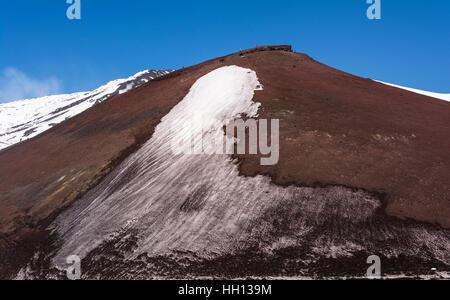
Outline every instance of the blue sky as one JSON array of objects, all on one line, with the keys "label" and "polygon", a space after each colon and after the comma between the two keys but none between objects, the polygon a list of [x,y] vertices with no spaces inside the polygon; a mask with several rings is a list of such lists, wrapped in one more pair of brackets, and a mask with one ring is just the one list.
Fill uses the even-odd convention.
[{"label": "blue sky", "polygon": [[239,0],[180,1],[132,0],[81,0],[82,20],[70,20],[66,18],[67,0],[0,0],[0,102],[10,100],[14,97],[91,90],[110,80],[129,76],[144,69],[174,69],[199,63],[206,60],[260,44],[292,44],[296,52],[304,52],[319,61],[334,67],[357,75],[430,91],[450,93],[450,0],[382,0],[382,20],[368,20],[365,13],[369,5],[365,0],[296,0],[289,1]]}]

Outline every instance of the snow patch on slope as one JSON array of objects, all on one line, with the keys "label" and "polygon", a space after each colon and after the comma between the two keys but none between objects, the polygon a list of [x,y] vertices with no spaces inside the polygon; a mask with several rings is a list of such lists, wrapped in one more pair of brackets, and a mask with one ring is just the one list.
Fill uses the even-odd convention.
[{"label": "snow patch on slope", "polygon": [[[65,241],[55,261],[61,263],[69,253],[77,253],[81,258],[107,238],[112,236],[122,229],[138,225],[143,234],[142,251],[162,251],[188,239],[187,247],[197,245],[202,249],[207,241],[200,241],[218,224],[220,219],[229,220],[216,231],[224,233],[235,228],[242,207],[235,202],[251,198],[253,188],[248,189],[245,195],[239,195],[241,189],[234,189],[238,194],[226,198],[229,187],[220,192],[220,186],[228,180],[231,188],[240,184],[237,169],[226,155],[205,155],[173,154],[170,141],[183,139],[192,132],[203,134],[203,141],[210,145],[223,133],[223,126],[243,114],[252,117],[256,116],[259,104],[252,101],[254,93],[261,86],[254,71],[235,66],[228,66],[216,70],[200,78],[191,88],[186,97],[165,116],[156,128],[153,136],[139,151],[132,155],[92,191],[74,205],[74,209],[66,212],[56,222],[56,230]],[[185,211],[194,211],[198,208],[207,205],[206,209],[199,213],[189,214],[186,219],[178,210],[188,194],[192,194],[192,203],[187,203],[184,207]],[[200,195],[199,189],[208,194],[209,201]],[[199,118],[204,120],[202,126],[196,122]],[[212,208],[224,205],[229,209]],[[214,194],[209,194],[210,187],[214,190]],[[256,204],[248,202],[249,207]],[[104,191],[99,190],[100,185]]]},{"label": "snow patch on slope", "polygon": [[376,80],[374,81],[376,81],[383,84],[394,87],[402,89],[419,94],[435,98],[440,99],[446,101],[450,101],[450,94],[437,93],[425,91],[417,89],[405,87],[388,83]]}]

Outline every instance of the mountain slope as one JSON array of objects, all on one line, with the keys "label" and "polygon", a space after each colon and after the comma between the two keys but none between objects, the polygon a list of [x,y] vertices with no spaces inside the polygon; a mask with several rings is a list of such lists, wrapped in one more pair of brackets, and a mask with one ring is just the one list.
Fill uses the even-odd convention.
[{"label": "mountain slope", "polygon": [[[219,58],[163,76],[125,94],[116,96],[64,122],[41,135],[0,153],[0,165],[7,175],[0,182],[0,245],[4,274],[28,278],[52,278],[64,275],[62,262],[69,253],[82,257],[84,278],[171,278],[284,276],[362,276],[367,269],[366,260],[369,255],[380,254],[386,274],[427,275],[432,267],[445,272],[450,272],[450,247],[448,195],[450,178],[448,148],[450,103],[391,87],[339,71],[319,63],[304,54],[290,52],[288,47],[268,47],[249,50]],[[197,112],[216,120],[208,134],[219,135],[223,124],[243,113],[250,117],[280,120],[280,160],[276,166],[260,166],[261,155],[212,155],[206,156],[172,155],[169,140],[187,130],[185,120],[194,117]],[[173,120],[178,121],[175,132],[169,130]]]},{"label": "mountain slope", "polygon": [[63,121],[74,116],[91,107],[106,100],[112,96],[126,92],[143,84],[159,76],[168,74],[171,71],[161,70],[147,70],[138,73],[126,79],[120,79],[109,82],[93,91],[62,95],[53,95],[40,98],[23,100],[2,104],[0,104],[0,150],[19,142],[33,137],[49,129]]}]

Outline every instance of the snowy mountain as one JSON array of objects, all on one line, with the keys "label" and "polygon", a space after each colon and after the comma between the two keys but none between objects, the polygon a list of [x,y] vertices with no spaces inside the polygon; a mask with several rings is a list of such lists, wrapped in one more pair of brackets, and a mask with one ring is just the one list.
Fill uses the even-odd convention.
[{"label": "snowy mountain", "polygon": [[115,95],[124,93],[141,85],[155,78],[169,73],[169,70],[145,70],[125,79],[119,79],[111,81],[93,91],[59,95],[54,95],[38,98],[21,100],[8,103],[0,104],[0,150],[22,141],[29,139],[49,129],[63,121],[74,116],[95,105]]},{"label": "snowy mountain", "polygon": [[[361,190],[352,191],[343,187],[313,188],[275,185],[265,176],[247,177],[239,176],[238,166],[225,155],[204,153],[196,155],[174,153],[171,149],[172,145],[184,144],[186,136],[202,137],[202,144],[210,146],[223,138],[223,127],[243,114],[256,119],[260,105],[256,92],[264,92],[255,70],[234,66],[226,66],[214,70],[197,80],[188,93],[159,123],[151,139],[140,149],[130,156],[87,195],[58,217],[52,227],[60,238],[60,248],[54,253],[52,264],[63,271],[67,259],[73,252],[89,262],[94,252],[103,255],[113,248],[120,258],[108,255],[113,261],[103,260],[100,269],[90,270],[91,274],[105,274],[115,276],[110,268],[128,264],[118,269],[122,272],[116,279],[148,273],[141,278],[149,278],[155,270],[154,262],[161,258],[171,266],[171,271],[178,270],[180,261],[172,260],[176,254],[194,264],[202,264],[216,256],[229,258],[244,246],[253,243],[261,248],[254,253],[249,250],[251,259],[263,253],[269,257],[284,247],[303,257],[345,257],[366,247],[387,256],[400,254],[413,256],[420,251],[422,238],[429,240],[430,254],[444,261],[449,258],[448,253],[436,246],[433,241],[441,241],[444,249],[448,237],[442,232],[417,224],[390,224],[376,213],[381,204],[372,194]],[[385,224],[384,232],[370,235],[370,239],[360,233],[358,224]],[[384,235],[402,236],[405,249],[389,243]],[[18,278],[25,279],[34,272],[21,271]],[[343,225],[337,230],[323,230],[329,221],[333,228]],[[279,220],[292,220],[290,225],[277,225]],[[278,236],[284,226],[288,231]],[[148,256],[154,258],[150,263],[145,261]],[[353,212],[360,212],[351,215],[347,221],[345,217]],[[139,259],[140,264],[131,263]],[[383,247],[378,246],[381,240]]]},{"label": "snowy mountain", "polygon": [[[407,277],[450,278],[450,210],[448,199],[450,131],[449,122],[450,107],[448,103],[346,73],[320,63],[286,45],[261,47],[243,51],[178,70],[86,111],[26,143],[20,143],[0,153],[1,178],[0,183],[0,278],[33,279],[67,279],[68,258],[81,259],[81,279],[168,279],[363,278],[368,270],[367,258],[376,255],[381,259],[384,277]],[[242,123],[248,121],[248,135],[227,135],[229,124]],[[266,165],[261,162],[274,150],[279,158],[275,165]],[[252,132],[258,132],[259,151],[251,151]],[[248,145],[249,152],[238,154],[240,138]]]}]

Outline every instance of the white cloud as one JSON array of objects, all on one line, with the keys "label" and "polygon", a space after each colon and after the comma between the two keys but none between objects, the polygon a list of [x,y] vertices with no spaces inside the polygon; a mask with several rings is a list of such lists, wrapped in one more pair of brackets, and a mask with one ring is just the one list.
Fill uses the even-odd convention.
[{"label": "white cloud", "polygon": [[0,102],[4,102],[45,96],[53,94],[57,94],[61,92],[62,86],[61,81],[54,77],[39,79],[31,78],[21,71],[15,68],[10,67],[3,70],[3,71],[0,75]]}]

